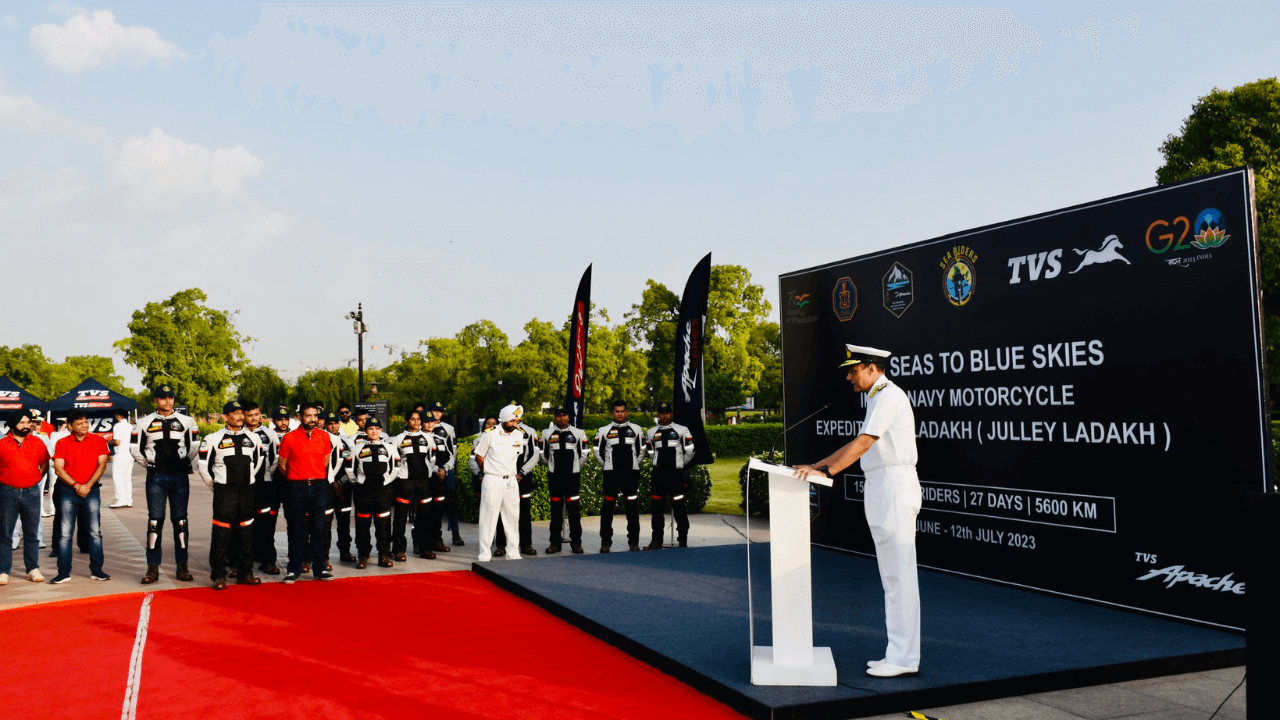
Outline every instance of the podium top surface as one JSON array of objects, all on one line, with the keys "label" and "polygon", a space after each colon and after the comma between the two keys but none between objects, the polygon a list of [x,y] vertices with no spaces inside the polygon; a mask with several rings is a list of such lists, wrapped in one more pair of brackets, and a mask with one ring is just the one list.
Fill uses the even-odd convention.
[{"label": "podium top surface", "polygon": [[767,463],[757,458],[752,457],[749,462],[749,469],[761,471],[774,475],[778,475],[798,480],[828,487],[834,486],[831,478],[813,475],[811,475],[805,480],[801,480],[797,476],[797,471],[790,467]]}]

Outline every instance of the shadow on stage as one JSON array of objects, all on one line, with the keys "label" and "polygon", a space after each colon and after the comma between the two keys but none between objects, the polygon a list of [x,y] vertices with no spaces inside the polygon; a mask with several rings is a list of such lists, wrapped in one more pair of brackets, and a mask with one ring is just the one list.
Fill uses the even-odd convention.
[{"label": "shadow on stage", "polygon": [[[836,687],[774,687],[750,685],[744,545],[566,557],[558,561],[496,561],[472,567],[485,578],[749,716],[759,718],[853,718],[1244,664],[1244,636],[921,569],[922,661],[918,676],[878,680],[865,675],[866,661],[883,658],[886,643],[882,594],[875,560],[814,547],[814,645],[831,647],[839,674]],[[768,545],[756,543],[752,549],[757,645],[771,645]]]}]

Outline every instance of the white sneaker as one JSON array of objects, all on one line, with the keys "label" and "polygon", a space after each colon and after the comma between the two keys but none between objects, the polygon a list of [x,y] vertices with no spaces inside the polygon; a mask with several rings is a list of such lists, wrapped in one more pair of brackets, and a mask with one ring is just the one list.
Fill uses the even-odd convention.
[{"label": "white sneaker", "polygon": [[918,673],[918,668],[897,666],[886,662],[884,663],[867,669],[866,674],[873,677],[889,678]]},{"label": "white sneaker", "polygon": [[477,562],[487,562],[491,561],[492,557],[490,554],[482,554],[477,557]]},{"label": "white sneaker", "polygon": [[0,573],[0,585],[7,585],[9,578],[8,574]]},{"label": "white sneaker", "polygon": [[32,582],[43,582],[46,580],[38,568],[33,570],[27,574],[27,579]]},{"label": "white sneaker", "polygon": [[867,667],[870,668],[878,667],[878,666],[886,664],[887,660],[885,659],[867,661]]}]

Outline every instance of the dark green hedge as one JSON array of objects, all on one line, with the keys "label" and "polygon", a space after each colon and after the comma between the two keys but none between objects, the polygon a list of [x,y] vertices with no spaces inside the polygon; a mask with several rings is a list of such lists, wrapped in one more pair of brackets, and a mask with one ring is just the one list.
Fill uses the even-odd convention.
[{"label": "dark green hedge", "polygon": [[[466,522],[478,522],[478,499],[475,494],[476,490],[467,462],[471,452],[471,440],[463,440],[458,445],[458,498],[460,518]],[[602,476],[600,468],[593,456],[588,458],[581,477],[580,499],[583,516],[599,515],[602,499]],[[689,513],[700,513],[709,499],[711,488],[710,474],[704,466],[695,466],[689,469],[690,486],[686,494],[686,508]],[[550,507],[546,479],[546,465],[539,465],[534,472],[534,492],[531,499],[531,518],[536,521],[550,519]],[[639,511],[643,514],[650,513],[651,463],[647,458],[642,462],[639,489]]]},{"label": "dark green hedge", "polygon": [[[784,430],[781,423],[726,426],[707,426],[706,433],[711,450],[718,457],[743,457],[752,455],[761,456],[767,454],[775,439]],[[781,450],[781,442],[779,442],[779,453]]]}]

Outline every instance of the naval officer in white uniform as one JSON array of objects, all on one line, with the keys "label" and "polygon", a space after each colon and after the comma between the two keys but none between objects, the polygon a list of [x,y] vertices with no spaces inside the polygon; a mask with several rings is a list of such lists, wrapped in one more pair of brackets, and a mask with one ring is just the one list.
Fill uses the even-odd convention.
[{"label": "naval officer in white uniform", "polygon": [[888,643],[884,659],[868,661],[867,675],[878,677],[893,677],[918,673],[920,657],[920,608],[915,545],[916,518],[923,501],[915,466],[918,458],[916,446],[914,415],[907,394],[884,375],[891,352],[869,347],[846,345],[846,360],[840,367],[848,367],[847,378],[857,391],[867,393],[866,418],[860,434],[854,440],[813,465],[797,466],[801,479],[814,472],[830,478],[860,459],[865,478],[864,509],[875,547],[884,592]]}]

